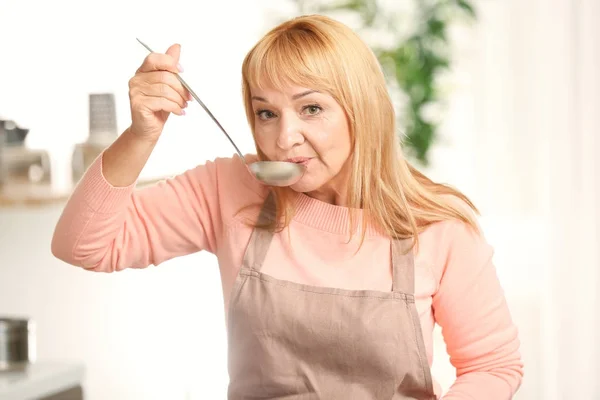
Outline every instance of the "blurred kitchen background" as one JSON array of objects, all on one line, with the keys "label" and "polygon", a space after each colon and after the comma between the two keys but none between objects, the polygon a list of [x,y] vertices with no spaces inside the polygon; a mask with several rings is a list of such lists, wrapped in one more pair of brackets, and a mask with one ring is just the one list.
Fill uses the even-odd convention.
[{"label": "blurred kitchen background", "polygon": [[[381,49],[382,63],[393,59],[400,72],[389,77],[411,159],[433,178],[459,187],[480,206],[485,234],[496,249],[495,262],[522,339],[525,378],[517,400],[600,400],[600,286],[600,127],[600,0],[380,0],[376,10],[365,0],[348,1],[345,11],[324,11],[325,2],[281,0],[166,1],[148,0],[0,0],[0,198],[0,317],[28,318],[34,322],[30,341],[33,366],[25,372],[0,373],[0,399],[43,398],[81,385],[86,400],[224,399],[227,383],[225,330],[220,279],[215,257],[207,254],[192,254],[149,269],[106,274],[90,273],[58,261],[50,254],[50,239],[64,202],[89,160],[129,124],[128,81],[148,53],[134,38],[138,37],[159,52],[176,42],[182,45],[183,74],[246,153],[254,150],[241,102],[240,67],[244,55],[261,35],[284,18],[320,9],[353,26],[374,48]],[[143,173],[146,182],[181,172],[209,159],[233,154],[229,143],[197,104],[192,103],[186,117],[171,117],[155,153]],[[455,376],[438,333],[433,375],[447,388]]]}]

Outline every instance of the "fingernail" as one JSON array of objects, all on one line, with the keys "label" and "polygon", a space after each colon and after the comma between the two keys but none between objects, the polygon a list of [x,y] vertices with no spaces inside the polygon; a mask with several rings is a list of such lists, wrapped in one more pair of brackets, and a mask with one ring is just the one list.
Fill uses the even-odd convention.
[{"label": "fingernail", "polygon": [[181,113],[182,116],[186,115],[185,109],[184,111],[182,108]]},{"label": "fingernail", "polygon": [[184,70],[182,66],[181,67],[181,63],[180,65],[178,62],[177,67],[179,71],[179,72],[183,72]]}]

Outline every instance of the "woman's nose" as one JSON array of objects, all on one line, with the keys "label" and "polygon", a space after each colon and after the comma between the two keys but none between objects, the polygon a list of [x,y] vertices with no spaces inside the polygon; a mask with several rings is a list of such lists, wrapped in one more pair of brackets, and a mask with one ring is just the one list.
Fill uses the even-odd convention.
[{"label": "woman's nose", "polygon": [[285,116],[281,118],[280,123],[279,132],[277,140],[277,146],[283,150],[288,150],[304,142],[304,136],[302,132],[302,128],[301,123],[297,117],[291,116]]}]

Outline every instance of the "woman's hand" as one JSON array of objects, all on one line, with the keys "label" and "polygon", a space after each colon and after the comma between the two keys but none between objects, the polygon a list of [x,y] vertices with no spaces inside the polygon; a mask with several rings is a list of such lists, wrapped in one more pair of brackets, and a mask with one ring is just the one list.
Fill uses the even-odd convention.
[{"label": "woman's hand", "polygon": [[184,110],[187,106],[187,102],[193,98],[178,80],[175,74],[182,71],[179,62],[181,46],[174,43],[164,54],[154,53],[149,54],[129,82],[129,92],[132,122],[129,130],[135,137],[153,142],[157,141],[170,114],[185,115]]},{"label": "woman's hand", "polygon": [[129,92],[132,121],[130,126],[104,152],[102,156],[102,173],[108,183],[116,187],[124,187],[132,185],[138,178],[158,141],[170,113],[184,115],[184,110],[191,96],[178,80],[175,74],[181,70],[179,64],[180,46],[176,44],[170,47],[165,54],[153,53],[148,55],[134,76],[129,80]]}]

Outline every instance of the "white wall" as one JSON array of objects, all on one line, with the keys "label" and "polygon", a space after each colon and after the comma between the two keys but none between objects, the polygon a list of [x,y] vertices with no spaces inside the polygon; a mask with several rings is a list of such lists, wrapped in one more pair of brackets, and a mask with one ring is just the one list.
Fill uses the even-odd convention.
[{"label": "white wall", "polygon": [[[253,151],[253,146],[243,112],[240,91],[240,71],[242,58],[265,27],[260,17],[264,10],[257,1],[214,2],[183,0],[167,4],[163,1],[120,0],[92,1],[59,0],[50,2],[41,0],[3,0],[0,4],[0,51],[2,55],[0,70],[0,117],[13,119],[31,129],[27,144],[33,147],[55,148],[86,139],[88,132],[88,93],[111,92],[116,96],[119,132],[128,127],[130,115],[127,83],[148,53],[136,40],[137,36],[157,51],[164,51],[174,42],[182,44],[181,63],[186,70],[183,76],[226,127],[243,151]],[[232,149],[226,139],[197,104],[195,110],[183,118],[171,118],[155,154],[144,172],[146,176],[177,172],[207,158],[230,154]],[[232,35],[233,30],[242,30],[242,35]],[[179,157],[170,157],[176,151]]]},{"label": "white wall", "polygon": [[220,279],[214,258],[207,254],[197,254],[144,270],[130,270],[115,274],[94,274],[66,265],[50,256],[49,247],[53,227],[60,213],[59,206],[36,210],[4,210],[0,212],[0,314],[20,315],[32,318],[36,322],[37,360],[84,363],[86,376],[84,386],[88,400],[121,399],[224,399],[223,390],[227,382],[226,365],[226,348]]}]

